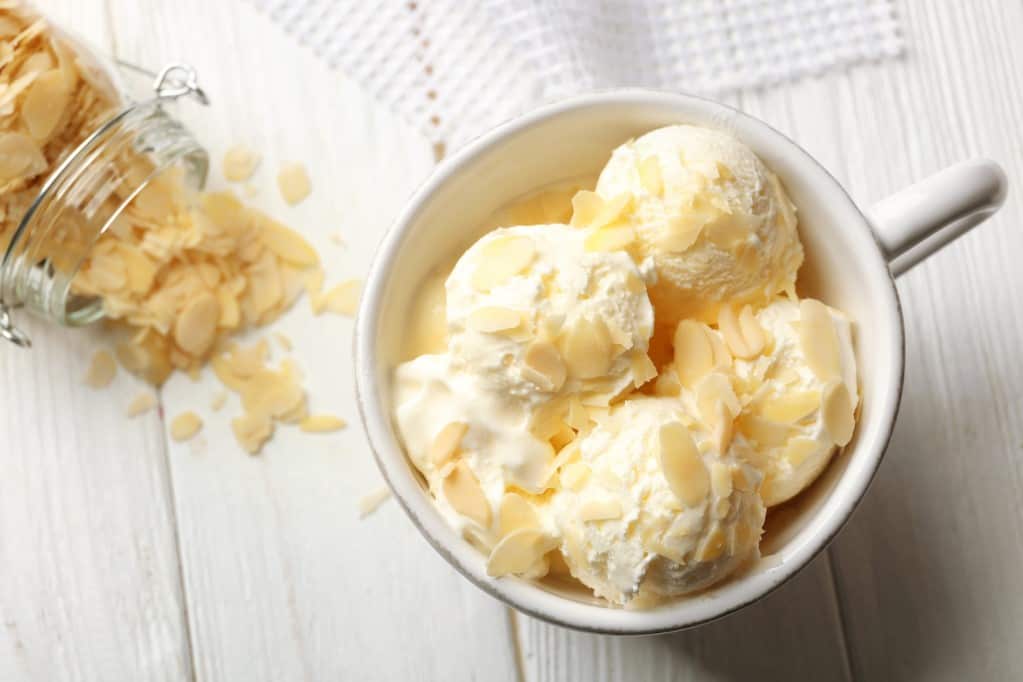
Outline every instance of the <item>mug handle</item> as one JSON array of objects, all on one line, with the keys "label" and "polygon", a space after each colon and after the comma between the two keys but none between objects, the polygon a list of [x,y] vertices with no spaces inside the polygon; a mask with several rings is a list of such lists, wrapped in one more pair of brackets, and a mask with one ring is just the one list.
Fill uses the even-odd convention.
[{"label": "mug handle", "polygon": [[1008,182],[1005,172],[996,162],[986,159],[974,159],[951,166],[876,203],[867,213],[893,276],[898,276],[985,220],[996,212],[1005,200]]}]

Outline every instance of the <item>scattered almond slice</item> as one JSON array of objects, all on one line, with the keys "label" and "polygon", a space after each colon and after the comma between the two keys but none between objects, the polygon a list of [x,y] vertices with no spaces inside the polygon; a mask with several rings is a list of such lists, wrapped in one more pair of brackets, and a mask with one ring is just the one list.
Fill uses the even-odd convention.
[{"label": "scattered almond slice", "polygon": [[350,317],[354,317],[357,312],[362,283],[358,280],[353,279],[342,282],[326,293],[322,297],[324,309],[329,312]]},{"label": "scattered almond slice", "polygon": [[283,163],[280,168],[277,178],[278,187],[282,197],[288,204],[294,205],[305,199],[311,192],[311,183],[306,170],[302,164],[296,163]]},{"label": "scattered almond slice", "polygon": [[710,490],[710,476],[691,436],[685,426],[677,422],[672,422],[661,427],[659,431],[659,457],[662,471],[669,486],[678,499],[687,507],[694,507],[705,500]]},{"label": "scattered almond slice", "polygon": [[101,349],[94,352],[88,369],[85,378],[85,383],[91,387],[96,389],[103,388],[111,384],[116,374],[117,367],[114,358],[109,351]]},{"label": "scattered almond slice", "polygon": [[171,421],[170,428],[170,434],[173,440],[180,442],[188,440],[192,438],[201,430],[203,423],[200,417],[191,411],[187,411],[180,414]]},{"label": "scattered almond slice", "polygon": [[800,312],[799,333],[802,350],[808,365],[817,377],[823,381],[829,381],[840,378],[841,374],[840,348],[837,333],[828,308],[822,302],[812,299],[803,299],[800,303]]},{"label": "scattered almond slice", "polygon": [[150,391],[145,391],[136,395],[127,406],[126,413],[127,417],[134,417],[140,415],[149,411],[156,406],[156,398]]},{"label": "scattered almond slice", "polygon": [[453,467],[442,483],[443,496],[455,511],[464,516],[471,519],[484,528],[489,527],[491,520],[491,511],[490,506],[474,473],[464,461],[458,461]]},{"label": "scattered almond slice", "polygon": [[243,182],[249,180],[253,175],[261,159],[258,153],[242,145],[231,146],[226,152],[223,161],[223,173],[226,180],[233,182]]},{"label": "scattered almond slice", "polygon": [[769,420],[751,413],[742,413],[737,420],[737,426],[740,432],[749,440],[764,448],[773,448],[782,446],[788,441],[793,429],[788,425]]},{"label": "scattered almond slice", "polygon": [[716,526],[708,535],[697,549],[694,557],[697,561],[704,562],[708,562],[713,561],[720,557],[727,545],[727,537],[720,526]]},{"label": "scattered almond slice", "polygon": [[278,344],[284,352],[289,352],[293,350],[293,343],[291,339],[285,334],[281,332],[277,332],[273,335]]},{"label": "scattered almond slice", "polygon": [[312,433],[324,433],[337,431],[346,427],[347,423],[344,419],[331,415],[313,415],[307,417],[300,422],[299,426],[302,431]]},{"label": "scattered almond slice", "polygon": [[844,384],[840,382],[833,382],[826,387],[822,393],[821,410],[824,425],[826,430],[834,443],[840,447],[844,446],[851,440],[855,425],[854,406],[850,395]]},{"label": "scattered almond slice", "polygon": [[243,449],[250,454],[257,454],[273,433],[274,426],[272,421],[268,415],[246,414],[231,420],[231,427],[236,439]]},{"label": "scattered almond slice", "polygon": [[211,400],[210,406],[213,411],[219,411],[224,405],[228,397],[228,393],[225,391],[220,391],[215,394]]},{"label": "scattered almond slice", "polygon": [[359,514],[360,519],[365,518],[374,512],[386,501],[391,497],[391,493],[389,489],[385,487],[381,487],[361,497],[358,502]]},{"label": "scattered almond slice", "polygon": [[427,457],[434,466],[439,468],[454,456],[459,450],[461,441],[468,430],[468,424],[463,422],[451,422],[442,428],[437,434],[431,444]]},{"label": "scattered almond slice", "polygon": [[538,562],[542,560],[545,554],[556,546],[556,541],[541,530],[529,528],[524,528],[508,534],[494,547],[487,561],[487,575],[494,577],[522,574],[527,572]]}]

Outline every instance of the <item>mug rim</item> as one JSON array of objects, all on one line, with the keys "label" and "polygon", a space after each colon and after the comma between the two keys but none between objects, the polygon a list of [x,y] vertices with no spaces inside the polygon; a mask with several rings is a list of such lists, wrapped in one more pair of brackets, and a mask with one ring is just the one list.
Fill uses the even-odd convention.
[{"label": "mug rim", "polygon": [[[531,616],[553,624],[599,634],[640,635],[672,632],[712,622],[759,601],[796,575],[826,548],[859,506],[877,472],[892,436],[904,384],[905,344],[901,304],[893,277],[869,220],[830,172],[794,141],[764,121],[715,100],[692,95],[635,88],[624,88],[577,95],[546,105],[504,123],[470,142],[436,167],[412,195],[381,240],[366,278],[364,292],[357,316],[353,344],[356,397],[361,420],[377,465],[403,510],[432,548],[473,584],[499,600]],[[378,356],[376,340],[387,285],[409,229],[435,192],[465,167],[517,133],[546,120],[587,108],[622,104],[673,106],[680,110],[693,109],[737,123],[786,154],[809,175],[816,175],[837,202],[832,212],[853,211],[863,229],[854,237],[870,247],[857,254],[883,282],[887,300],[877,303],[891,318],[893,371],[888,372],[894,388],[877,407],[881,430],[873,443],[859,446],[868,450],[869,464],[864,470],[845,472],[811,523],[787,544],[797,545],[788,551],[788,558],[769,569],[728,581],[718,587],[647,610],[627,610],[580,602],[551,592],[531,581],[515,577],[492,578],[486,575],[484,556],[445,523],[420,486],[413,468],[395,435],[391,415],[384,410],[376,375]],[[813,531],[802,543],[796,540]]]}]

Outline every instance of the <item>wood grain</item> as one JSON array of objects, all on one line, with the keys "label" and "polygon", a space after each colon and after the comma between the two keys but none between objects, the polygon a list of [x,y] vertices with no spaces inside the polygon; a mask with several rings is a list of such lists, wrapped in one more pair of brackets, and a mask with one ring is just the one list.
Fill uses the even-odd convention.
[{"label": "wood grain", "polygon": [[[357,500],[381,484],[355,410],[351,360],[351,320],[334,316],[313,317],[303,301],[273,330],[285,332],[295,343],[294,357],[305,372],[313,412],[335,413],[352,423],[347,430],[322,436],[281,429],[258,458],[242,453],[229,431],[229,420],[240,412],[233,397],[219,414],[206,407],[219,386],[208,372],[198,383],[176,376],[163,390],[167,414],[196,408],[207,424],[195,441],[169,446],[197,678],[204,680],[439,679],[515,679],[515,666],[506,610],[455,574],[424,542],[393,501],[360,522]],[[244,3],[190,1],[116,3],[111,6],[120,57],[152,65],[183,58],[194,64],[213,103],[207,111],[185,106],[181,112],[214,153],[213,187],[222,186],[220,159],[225,146],[242,142],[265,155],[254,181],[260,192],[254,201],[310,238],[324,258],[329,283],[363,275],[378,240],[411,190],[433,165],[431,145],[368,98]],[[275,186],[276,171],[284,160],[304,163],[312,179],[313,195],[297,207],[286,207]],[[342,249],[328,238],[339,231],[348,244]]]},{"label": "wood grain", "polygon": [[[81,383],[93,349],[100,345],[99,334],[49,327],[21,316],[35,343],[31,352],[0,345],[0,618],[0,680],[76,680],[89,681],[142,679],[175,681],[192,679],[170,490],[160,418],[155,411],[132,420],[124,417],[124,408],[142,386],[122,372],[110,388],[97,392]],[[104,50],[112,44],[105,13],[73,0],[51,0],[42,8],[53,18],[87,36]]]},{"label": "wood grain", "polygon": [[[356,419],[351,389],[350,320],[312,317],[302,304],[281,322],[305,370],[314,410],[339,414],[354,425],[326,437],[284,431],[255,459],[240,453],[227,429],[237,403],[212,414],[207,401],[219,387],[208,377],[172,380],[161,397],[168,415],[195,408],[207,422],[198,440],[167,446],[159,414],[127,420],[121,410],[140,387],[122,374],[110,390],[95,392],[80,383],[97,335],[31,326],[37,348],[28,354],[0,347],[0,619],[0,680],[195,679],[214,682],[341,679],[718,680],[832,679],[899,680],[1019,679],[1023,608],[1017,568],[1023,561],[1023,368],[1015,358],[1023,340],[1017,293],[1023,286],[1016,255],[1023,252],[1023,206],[1012,192],[1000,216],[901,278],[909,351],[904,402],[892,447],[864,504],[828,553],[765,601],[707,627],[664,637],[619,640],[575,633],[516,616],[469,585],[429,549],[392,501],[360,522],[355,501],[380,483]],[[382,230],[433,162],[429,144],[341,75],[328,69],[243,1],[44,0],[41,8],[116,55],[153,67],[174,59],[194,62],[214,103],[208,111],[185,105],[180,112],[215,153],[214,185],[220,185],[219,153],[238,141],[264,152],[257,203],[310,236],[327,261],[330,281],[362,275]],[[898,10],[909,48],[903,58],[737,95],[729,100],[797,139],[866,204],[963,157],[985,154],[1003,163],[1014,181],[1023,170],[1018,128],[1023,116],[1023,48],[1017,40],[1023,6],[998,0],[901,0]],[[273,175],[282,160],[306,163],[315,189],[307,202],[290,209],[277,197]],[[327,236],[339,230],[349,245],[341,250]]]}]

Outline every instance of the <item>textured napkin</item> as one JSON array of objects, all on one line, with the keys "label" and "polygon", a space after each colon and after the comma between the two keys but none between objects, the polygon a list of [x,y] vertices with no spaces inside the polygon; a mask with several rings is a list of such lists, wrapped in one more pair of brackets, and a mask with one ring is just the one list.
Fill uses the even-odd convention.
[{"label": "textured napkin", "polygon": [[714,95],[739,88],[765,85],[857,62],[896,56],[904,49],[891,0],[450,0],[249,0],[331,65],[342,69],[436,142],[454,148],[498,123],[547,100],[587,90],[630,85]]}]

